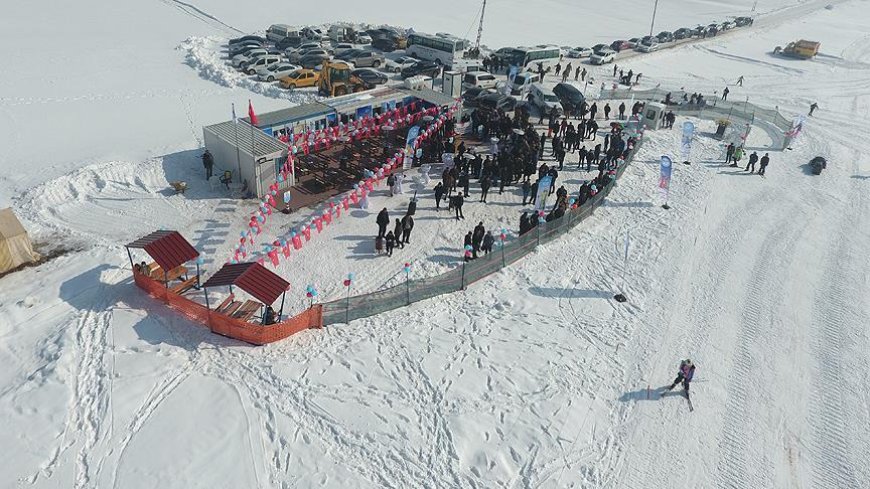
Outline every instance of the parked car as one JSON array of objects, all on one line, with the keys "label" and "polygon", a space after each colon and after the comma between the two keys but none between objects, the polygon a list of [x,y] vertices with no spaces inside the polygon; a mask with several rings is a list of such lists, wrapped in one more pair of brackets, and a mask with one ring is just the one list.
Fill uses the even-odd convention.
[{"label": "parked car", "polygon": [[259,68],[256,72],[257,76],[260,81],[271,82],[284,77],[300,68],[295,65],[285,62],[280,62],[266,67]]},{"label": "parked car", "polygon": [[618,53],[625,49],[629,49],[631,47],[628,42],[629,41],[623,40],[616,40],[611,43],[610,46],[611,49]]},{"label": "parked car", "polygon": [[335,56],[338,56],[345,52],[357,49],[356,45],[352,43],[339,43],[334,45],[332,49]]},{"label": "parked car", "polygon": [[328,40],[328,36],[320,29],[316,27],[306,27],[301,30],[301,36],[305,39],[311,41],[316,41],[321,42],[325,40]]},{"label": "parked car", "polygon": [[370,44],[371,44],[373,40],[368,34],[363,34],[361,33],[357,35],[356,40],[357,44],[363,45]]},{"label": "parked car", "polygon": [[534,105],[545,114],[549,114],[555,109],[557,114],[561,114],[563,110],[561,103],[557,95],[550,89],[539,83],[536,83],[531,85],[529,92],[529,97],[532,104]]},{"label": "parked car", "polygon": [[249,46],[263,47],[266,44],[262,41],[256,40],[247,40],[228,45],[228,52],[232,54],[240,51]]},{"label": "parked car", "polygon": [[472,107],[472,108],[477,106],[477,99],[481,96],[496,92],[495,90],[489,89],[485,89],[481,87],[474,87],[463,91],[461,97],[464,106],[467,107]]},{"label": "parked car", "polygon": [[687,39],[692,37],[692,30],[687,28],[682,28],[675,30],[673,36],[675,40]]},{"label": "parked car", "polygon": [[335,58],[344,61],[348,61],[352,58],[361,54],[364,50],[357,48],[355,48],[350,50],[342,52],[342,53],[335,56]]},{"label": "parked car", "polygon": [[254,48],[243,52],[232,57],[231,62],[232,66],[239,68],[254,58],[266,55],[271,53],[265,48]]},{"label": "parked car", "polygon": [[287,37],[299,35],[298,31],[290,26],[286,24],[272,24],[266,31],[266,39],[273,42],[277,42]]},{"label": "parked car", "polygon": [[370,68],[359,68],[352,71],[351,74],[361,80],[368,85],[371,86],[379,85],[387,83],[388,78],[385,74]]},{"label": "parked car", "polygon": [[640,45],[650,45],[650,44],[658,42],[658,41],[657,37],[653,36],[644,36],[640,41]]},{"label": "parked car", "polygon": [[734,28],[735,26],[734,22],[729,21],[725,21],[719,25],[719,30],[722,31],[726,31]]},{"label": "parked car", "polygon": [[692,29],[692,36],[695,37],[702,37],[705,35],[706,31],[707,28],[704,26],[700,26],[700,25]]},{"label": "parked car", "polygon": [[821,174],[822,170],[826,168],[826,159],[820,156],[817,156],[811,160],[809,164],[811,168],[813,174],[817,175]]},{"label": "parked car", "polygon": [[275,43],[275,46],[277,49],[284,50],[295,48],[297,48],[303,44],[303,38],[299,36],[291,36],[283,39]]},{"label": "parked car", "polygon": [[737,27],[740,27],[752,25],[754,21],[751,17],[741,16],[742,17],[737,17],[734,22]]},{"label": "parked car", "polygon": [[279,79],[280,87],[287,89],[291,89],[309,87],[315,86],[319,78],[319,73],[309,69],[300,69],[291,73],[283,78]]},{"label": "parked car", "polygon": [[229,48],[228,55],[231,59],[238,55],[243,54],[255,49],[268,49],[268,47],[264,45],[260,44],[238,44]]},{"label": "parked car", "polygon": [[586,57],[590,56],[593,52],[591,48],[585,47],[575,47],[568,51],[568,56],[572,58],[579,58]]},{"label": "parked car", "polygon": [[516,98],[504,94],[500,92],[494,92],[479,96],[477,99],[477,107],[486,110],[495,110],[499,109],[505,112],[513,111],[518,102]]},{"label": "parked car", "polygon": [[317,55],[319,56],[328,57],[329,53],[325,50],[321,48],[313,48],[315,49],[310,49],[295,51],[289,54],[288,55],[288,60],[293,63],[301,64],[301,60],[305,57]]},{"label": "parked car", "polygon": [[628,43],[630,48],[635,48],[640,42],[640,38],[634,37],[635,38],[631,38],[626,42]]},{"label": "parked car", "polygon": [[674,35],[672,32],[668,31],[662,31],[655,37],[657,38],[659,42],[663,43],[670,42],[674,41]]},{"label": "parked car", "polygon": [[418,61],[412,65],[402,69],[400,73],[402,80],[413,76],[422,75],[429,76],[435,78],[440,74],[442,67],[441,65],[431,61]]},{"label": "parked car", "polygon": [[495,51],[493,54],[496,58],[502,62],[506,62],[512,59],[517,48],[509,47],[502,47]]},{"label": "parked car", "polygon": [[554,94],[558,97],[563,109],[573,114],[577,113],[585,102],[585,97],[581,91],[574,86],[568,83],[558,83],[552,90]]},{"label": "parked car", "polygon": [[718,25],[714,23],[713,24],[709,24],[706,29],[706,36],[708,37],[712,36],[716,36],[720,30]]},{"label": "parked car", "polygon": [[369,67],[378,68],[386,62],[383,54],[365,50],[359,50],[358,52],[354,52],[354,55],[345,60],[352,63],[357,67]]},{"label": "parked car", "polygon": [[395,40],[384,37],[379,38],[375,38],[371,44],[372,48],[379,50],[383,52],[392,52],[398,49],[399,47],[398,43]]},{"label": "parked car", "polygon": [[329,54],[315,53],[304,55],[300,60],[298,64],[303,68],[308,69],[320,69],[320,68],[324,61],[330,59]]},{"label": "parked car", "polygon": [[283,60],[281,56],[276,54],[268,54],[263,56],[257,57],[252,59],[244,65],[244,71],[249,75],[255,75],[258,69],[265,68],[279,63]]},{"label": "parked car", "polygon": [[601,65],[613,62],[615,61],[616,52],[608,48],[606,48],[595,52],[589,59],[591,64]]},{"label": "parked car", "polygon": [[478,71],[474,72],[467,72],[463,77],[462,87],[466,89],[475,87],[490,88],[495,88],[497,82],[496,78],[493,74],[483,71]]},{"label": "parked car", "polygon": [[539,74],[530,71],[528,72],[523,72],[516,75],[510,83],[511,95],[522,95],[529,91],[533,84],[542,82]]},{"label": "parked car", "polygon": [[403,68],[410,66],[414,64],[420,60],[410,56],[400,56],[392,60],[387,59],[384,66],[386,70],[391,72],[400,73]]},{"label": "parked car", "polygon": [[657,51],[663,47],[663,43],[655,42],[655,41],[650,44],[641,44],[635,49],[640,52],[647,53]]},{"label": "parked car", "polygon": [[227,44],[231,46],[239,43],[246,41],[258,41],[265,44],[266,40],[264,37],[256,35],[246,35],[241,37],[230,39]]},{"label": "parked car", "polygon": [[609,49],[609,46],[605,44],[597,44],[591,47],[593,54],[594,54],[606,49]]}]

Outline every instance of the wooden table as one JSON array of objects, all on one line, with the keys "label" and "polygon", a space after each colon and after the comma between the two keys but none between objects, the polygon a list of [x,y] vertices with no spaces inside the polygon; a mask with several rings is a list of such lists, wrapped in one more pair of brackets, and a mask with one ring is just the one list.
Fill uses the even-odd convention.
[{"label": "wooden table", "polygon": [[182,265],[170,270],[164,277],[163,269],[154,262],[148,265],[150,272],[150,277],[160,282],[167,283],[187,275],[188,269]]},{"label": "wooden table", "polygon": [[248,300],[237,310],[233,317],[247,322],[260,308],[261,304],[257,302],[252,300]]}]

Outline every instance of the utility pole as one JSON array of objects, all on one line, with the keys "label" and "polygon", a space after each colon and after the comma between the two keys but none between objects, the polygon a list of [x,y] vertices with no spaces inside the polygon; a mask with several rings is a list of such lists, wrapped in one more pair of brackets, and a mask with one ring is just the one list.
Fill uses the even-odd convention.
[{"label": "utility pole", "polygon": [[654,26],[656,14],[657,10],[658,0],[655,0],[654,9],[652,16],[650,31],[650,36],[653,36]]},{"label": "utility pole", "polygon": [[751,12],[753,13],[757,10],[756,9],[758,3],[758,0],[756,0],[753,5]]},{"label": "utility pole", "polygon": [[484,16],[486,4],[486,0],[483,0],[483,3],[480,15],[480,19],[475,46],[479,53],[480,46],[483,29]]}]

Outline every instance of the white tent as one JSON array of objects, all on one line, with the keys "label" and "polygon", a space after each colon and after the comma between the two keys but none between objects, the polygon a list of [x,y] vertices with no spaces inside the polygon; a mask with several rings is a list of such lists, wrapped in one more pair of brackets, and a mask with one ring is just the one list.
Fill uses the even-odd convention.
[{"label": "white tent", "polygon": [[26,231],[10,208],[0,209],[0,274],[17,267],[23,264],[38,260],[40,256],[34,252],[30,241]]}]

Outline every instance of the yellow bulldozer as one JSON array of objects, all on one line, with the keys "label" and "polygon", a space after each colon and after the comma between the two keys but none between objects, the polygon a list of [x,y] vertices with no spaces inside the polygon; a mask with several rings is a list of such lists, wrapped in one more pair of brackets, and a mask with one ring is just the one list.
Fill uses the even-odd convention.
[{"label": "yellow bulldozer", "polygon": [[350,65],[341,61],[324,60],[318,81],[318,89],[321,96],[339,96],[366,90],[367,88],[366,84],[356,76],[352,75],[352,69]]},{"label": "yellow bulldozer", "polygon": [[773,54],[800,59],[810,59],[817,55],[820,47],[820,43],[815,41],[799,40],[800,41],[791,42],[786,45],[785,48],[778,46],[774,49]]}]

